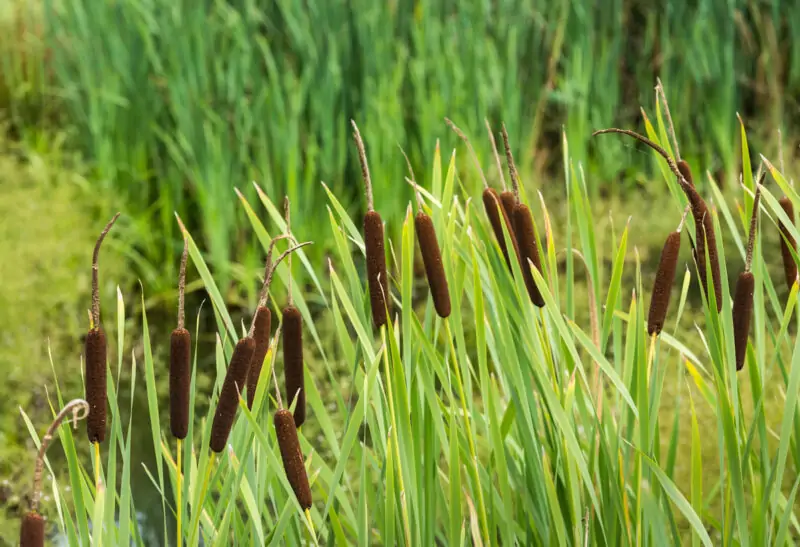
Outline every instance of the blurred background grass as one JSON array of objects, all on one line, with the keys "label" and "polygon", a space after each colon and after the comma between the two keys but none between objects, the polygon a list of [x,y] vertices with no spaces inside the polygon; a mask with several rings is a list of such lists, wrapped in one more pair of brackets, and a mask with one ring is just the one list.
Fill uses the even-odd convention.
[{"label": "blurred background grass", "polygon": [[[665,235],[675,224],[658,213],[663,184],[649,182],[650,158],[623,140],[608,139],[599,155],[589,142],[591,129],[608,126],[640,127],[639,105],[652,106],[656,76],[667,89],[683,157],[692,164],[701,187],[706,170],[728,188],[736,185],[739,171],[736,111],[746,119],[751,149],[774,156],[781,139],[792,175],[800,136],[800,3],[747,0],[678,0],[657,4],[643,0],[580,0],[414,1],[332,0],[325,2],[234,0],[6,0],[0,7],[0,232],[0,333],[0,374],[7,379],[0,391],[0,506],[14,509],[25,492],[26,447],[16,406],[43,409],[49,373],[46,356],[48,338],[59,366],[71,370],[77,383],[93,238],[114,210],[125,214],[102,258],[104,307],[111,313],[116,285],[131,293],[144,284],[149,315],[165,332],[172,327],[180,239],[173,215],[178,212],[202,245],[227,302],[253,305],[262,258],[232,189],[237,186],[252,201],[258,201],[249,182],[256,179],[276,203],[286,194],[292,200],[295,231],[316,243],[308,252],[314,264],[321,264],[331,244],[322,218],[326,200],[319,183],[324,180],[357,218],[365,205],[347,121],[355,118],[367,143],[377,203],[391,235],[397,235],[410,192],[403,180],[406,166],[397,146],[402,144],[419,174],[430,165],[437,138],[446,152],[459,144],[442,120],[448,116],[471,136],[484,166],[491,165],[483,120],[506,123],[529,189],[543,188],[551,208],[558,211],[563,173],[560,143],[563,129],[573,158],[583,164],[599,223],[611,215],[619,228],[632,212],[639,227],[630,237],[651,277]],[[459,172],[467,189],[477,189],[477,176],[465,153],[459,156]],[[194,308],[204,296],[192,294]]]}]

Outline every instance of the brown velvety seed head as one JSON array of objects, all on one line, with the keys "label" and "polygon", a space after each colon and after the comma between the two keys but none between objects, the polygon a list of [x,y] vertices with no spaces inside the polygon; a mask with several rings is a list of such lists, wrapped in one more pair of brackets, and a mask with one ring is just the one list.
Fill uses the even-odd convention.
[{"label": "brown velvety seed head", "polygon": [[287,405],[291,404],[293,400],[297,399],[294,411],[294,421],[297,427],[302,426],[306,418],[306,406],[304,384],[304,365],[302,331],[302,318],[298,309],[292,306],[283,309],[283,335],[284,369]]},{"label": "brown velvety seed head", "polygon": [[545,303],[541,294],[536,284],[530,269],[529,260],[539,272],[542,272],[539,251],[536,242],[534,226],[530,209],[525,204],[516,204],[513,215],[515,227],[515,232],[519,248],[520,266],[522,270],[524,280],[531,300],[537,307],[544,307]]},{"label": "brown velvety seed head", "polygon": [[90,408],[87,420],[87,432],[90,442],[102,443],[105,439],[106,421],[106,409],[107,394],[106,390],[107,360],[107,344],[106,337],[102,328],[96,327],[88,331],[85,342],[85,384],[86,398]]},{"label": "brown velvety seed head", "polygon": [[256,311],[254,332],[253,337],[255,342],[255,346],[247,377],[247,394],[248,408],[252,409],[259,378],[263,365],[264,360],[268,351],[270,342],[271,320],[271,310],[265,306],[259,306]]},{"label": "brown velvety seed head", "polygon": [[378,212],[368,211],[364,219],[364,237],[366,250],[367,272],[372,314],[375,327],[379,328],[387,322],[387,312],[386,307],[391,305],[384,247],[384,230],[382,220]]},{"label": "brown velvety seed head", "polygon": [[430,217],[422,212],[418,212],[415,218],[415,228],[434,305],[438,315],[444,319],[451,314],[451,302],[440,250],[433,223]]},{"label": "brown velvety seed head", "polygon": [[282,409],[275,412],[274,419],[277,438],[286,475],[289,482],[301,507],[305,510],[312,507],[312,498],[308,478],[293,416],[288,410]]},{"label": "brown velvety seed head", "polygon": [[25,516],[22,521],[20,532],[20,547],[43,547],[45,538],[45,521],[43,517],[37,513],[33,512],[29,512]]},{"label": "brown velvety seed head", "polygon": [[736,285],[732,311],[733,327],[735,347],[736,371],[743,369],[746,353],[747,343],[753,307],[754,277],[751,272],[744,272],[739,275]]},{"label": "brown velvety seed head", "polygon": [[235,417],[238,406],[239,395],[245,388],[249,366],[255,349],[255,340],[250,337],[245,337],[239,341],[234,349],[221,390],[217,407],[213,420],[210,441],[210,448],[217,453],[222,452],[227,442]]},{"label": "brown velvety seed head", "polygon": [[677,165],[678,169],[682,175],[690,185],[694,186],[693,178],[689,164],[683,160],[678,160]]},{"label": "brown velvety seed head", "polygon": [[191,334],[184,328],[177,328],[171,333],[170,348],[169,389],[170,399],[170,425],[172,434],[175,438],[184,439],[188,433],[189,406],[191,345]]},{"label": "brown velvety seed head", "polygon": [[[788,287],[791,288],[797,277],[797,266],[792,256],[791,249],[796,251],[796,243],[794,238],[790,233],[787,227],[782,222],[780,223],[781,241],[781,250],[785,279]],[[785,196],[778,201],[790,220],[794,219],[793,203]]]},{"label": "brown velvety seed head", "polygon": [[515,229],[513,221],[513,215],[514,209],[517,204],[517,200],[515,195],[513,191],[509,190],[505,190],[500,193],[500,199],[505,213],[508,219],[512,220],[512,234]]},{"label": "brown velvety seed head", "polygon": [[511,268],[510,258],[505,239],[502,227],[504,222],[511,237],[512,244],[515,246],[514,251],[518,256],[518,251],[512,229],[510,219],[507,215],[497,192],[491,188],[486,188],[482,194],[483,203],[491,226],[502,252],[508,267]]},{"label": "brown velvety seed head", "polygon": [[695,249],[695,255],[702,291],[707,292],[706,248],[709,256],[709,265],[712,275],[712,280],[718,313],[722,308],[722,288],[718,254],[712,216],[706,204],[693,188],[685,189],[691,205],[696,228]]},{"label": "brown velvety seed head", "polygon": [[669,304],[672,287],[676,272],[680,247],[681,234],[677,231],[669,234],[663,247],[653,287],[648,317],[648,334],[659,334],[663,328]]}]

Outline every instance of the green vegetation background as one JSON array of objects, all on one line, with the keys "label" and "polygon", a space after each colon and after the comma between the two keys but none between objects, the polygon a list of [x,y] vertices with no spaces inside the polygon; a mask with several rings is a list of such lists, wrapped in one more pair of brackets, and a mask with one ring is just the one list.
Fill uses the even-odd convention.
[{"label": "green vegetation background", "polygon": [[[751,148],[772,154],[782,141],[790,174],[796,173],[800,86],[800,5],[795,2],[680,0],[657,4],[643,0],[503,1],[376,2],[372,0],[305,2],[118,0],[10,0],[0,6],[0,280],[0,513],[15,519],[28,488],[33,453],[17,407],[44,421],[50,374],[46,352],[51,347],[61,378],[80,385],[80,336],[86,325],[91,249],[95,236],[114,209],[125,213],[101,260],[103,305],[112,310],[117,285],[130,293],[147,286],[148,305],[158,355],[172,326],[180,239],[172,214],[177,211],[205,249],[217,282],[233,307],[253,306],[262,257],[237,202],[234,187],[255,199],[250,181],[257,180],[276,203],[285,194],[293,201],[294,229],[300,239],[315,240],[309,257],[321,264],[330,245],[327,223],[316,222],[325,211],[324,180],[357,219],[364,206],[356,158],[349,139],[349,118],[357,120],[369,148],[377,206],[395,237],[410,196],[400,144],[420,171],[430,163],[437,138],[445,151],[459,144],[442,120],[448,115],[471,136],[484,165],[489,165],[483,118],[507,124],[529,192],[541,188],[557,213],[562,185],[547,182],[561,178],[560,134],[563,127],[574,160],[584,165],[599,222],[623,224],[631,214],[631,254],[640,253],[650,282],[664,236],[676,222],[659,214],[663,185],[648,186],[649,157],[621,139],[604,142],[601,155],[589,144],[591,129],[608,126],[640,127],[639,105],[652,106],[656,76],[665,83],[683,156],[694,166],[697,179],[707,171],[728,188],[738,184],[736,111],[747,121]],[[459,172],[474,189],[477,180],[465,153],[460,155]],[[204,297],[190,272],[190,309],[196,309]],[[319,316],[319,329],[324,337],[329,318]],[[676,411],[665,399],[662,412]]]}]

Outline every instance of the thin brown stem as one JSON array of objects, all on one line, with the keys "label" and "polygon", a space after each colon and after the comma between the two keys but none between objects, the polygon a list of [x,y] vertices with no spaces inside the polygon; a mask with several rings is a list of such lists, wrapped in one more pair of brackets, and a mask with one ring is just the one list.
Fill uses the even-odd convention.
[{"label": "thin brown stem", "polygon": [[750,272],[755,241],[757,227],[758,211],[761,192],[761,183],[763,180],[763,174],[757,185],[753,204],[752,215],[750,221],[748,242],[745,263],[745,271]]},{"label": "thin brown stem", "polygon": [[[405,159],[406,164],[410,175],[412,184],[414,189],[417,203],[419,211],[422,212],[423,210],[423,202],[411,163],[406,153],[402,147],[398,144],[401,152]],[[438,147],[438,140],[437,142],[437,149]]]},{"label": "thin brown stem", "polygon": [[674,159],[669,156],[665,149],[648,138],[633,131],[619,128],[608,128],[593,132],[592,136],[615,133],[627,135],[636,139],[651,148],[663,157],[666,161],[670,169],[684,188],[690,186],[688,182],[681,174]]},{"label": "thin brown stem", "polygon": [[188,238],[184,234],[184,242],[180,265],[178,285],[178,310],[177,329],[184,329],[185,317],[185,295],[186,275],[186,271],[188,255]]},{"label": "thin brown stem", "polygon": [[374,206],[373,193],[371,179],[365,149],[364,143],[359,130],[354,120],[350,120],[354,131],[354,138],[357,148],[362,171],[362,175],[365,185],[367,204],[368,211],[374,211]]},{"label": "thin brown stem", "polygon": [[[291,224],[290,201],[287,195],[284,201],[284,206],[286,225],[286,234],[292,239]],[[288,305],[293,307],[293,289],[292,262],[291,254],[288,259],[289,278],[288,285]]]},{"label": "thin brown stem", "polygon": [[659,77],[657,79],[656,92],[660,97],[665,111],[665,115],[668,123],[668,130],[673,143],[674,151],[676,160],[681,160],[680,156],[678,144],[674,127],[668,103],[663,85]]},{"label": "thin brown stem", "polygon": [[501,161],[497,146],[495,137],[488,119],[484,119],[485,124],[492,148],[493,153],[500,178],[503,191],[505,191],[507,188]]},{"label": "thin brown stem", "polygon": [[40,444],[35,463],[33,491],[30,508],[32,512],[37,512],[41,494],[41,485],[44,466],[44,459],[46,451],[57,429],[68,415],[72,414],[73,427],[77,427],[77,421],[86,418],[89,413],[89,406],[88,402],[82,399],[73,399],[65,405],[55,418],[48,428]]},{"label": "thin brown stem", "polygon": [[476,154],[467,136],[449,119],[445,118],[447,124],[465,144],[481,177],[484,188],[489,188],[488,183]]},{"label": "thin brown stem", "polygon": [[681,219],[678,226],[676,230],[676,232],[680,233],[681,232],[684,225],[687,214],[691,209],[691,205],[687,205],[684,209]]},{"label": "thin brown stem", "polygon": [[268,291],[268,287],[266,286],[266,282],[269,272],[273,269],[272,255],[276,241],[292,238],[289,234],[282,234],[273,238],[270,242],[265,261],[264,280],[262,283],[262,287],[259,293],[258,305],[259,307],[264,305],[267,299]]},{"label": "thin brown stem", "polygon": [[[282,260],[295,251],[305,246],[314,243],[310,241],[308,242],[300,243],[284,251],[272,265],[271,260],[271,254],[268,258],[268,263],[270,266],[266,274],[264,284],[262,290],[263,297],[259,301],[259,307],[265,306],[270,285],[275,271]],[[255,316],[249,329],[248,336],[253,336],[255,327]]]},{"label": "thin brown stem", "polygon": [[511,180],[514,193],[517,203],[520,203],[520,196],[519,179],[509,142],[508,134],[504,122],[501,129],[504,147]]},{"label": "thin brown stem", "polygon": [[118,211],[104,228],[96,242],[93,253],[92,264],[92,320],[95,329],[100,327],[100,314],[99,285],[98,274],[99,270],[98,265],[100,248],[103,241],[110,230],[120,215]]}]

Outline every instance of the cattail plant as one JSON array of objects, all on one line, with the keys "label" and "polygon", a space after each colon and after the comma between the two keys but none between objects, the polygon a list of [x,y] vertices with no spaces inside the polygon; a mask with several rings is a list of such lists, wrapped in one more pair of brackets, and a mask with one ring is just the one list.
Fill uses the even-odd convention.
[{"label": "cattail plant", "polygon": [[516,238],[518,246],[518,257],[524,280],[531,301],[538,307],[544,307],[545,303],[540,291],[536,284],[531,271],[531,264],[540,272],[542,271],[539,250],[536,242],[535,229],[532,214],[528,206],[519,201],[519,179],[509,142],[508,136],[504,123],[501,129],[508,167],[514,191],[515,201],[513,209],[513,218]]},{"label": "cattail plant", "polygon": [[274,423],[283,465],[287,478],[299,504],[311,522],[309,511],[312,505],[311,491],[297,432],[299,425],[295,423],[294,415],[283,407],[283,403],[276,380],[275,387],[279,407],[274,416]]},{"label": "cattail plant", "polygon": [[[663,148],[646,137],[629,130],[610,128],[593,132],[593,136],[602,134],[617,133],[630,136],[647,145],[661,155],[667,162],[670,169],[676,177],[689,202],[695,223],[695,248],[694,255],[702,288],[707,297],[709,296],[707,290],[708,286],[707,273],[709,269],[712,276],[712,284],[716,301],[716,307],[719,312],[722,308],[722,288],[716,237],[711,213],[707,205],[695,188],[684,176],[676,163]],[[708,263],[706,263],[706,252],[708,256]],[[689,177],[691,173],[689,169]]]},{"label": "cattail plant", "polygon": [[755,282],[751,269],[757,224],[761,185],[760,180],[756,190],[749,230],[748,244],[746,254],[744,271],[738,277],[735,289],[732,312],[736,370],[738,371],[743,368],[746,354],[747,343],[753,308],[753,298]]},{"label": "cattail plant", "polygon": [[[797,279],[797,265],[792,255],[792,251],[796,252],[797,248],[795,240],[786,225],[781,221],[779,225],[781,240],[781,250],[785,279],[787,285],[790,289]],[[792,223],[794,222],[794,214],[793,205],[790,199],[786,195],[779,200],[779,205],[783,208],[784,212]]]},{"label": "cattail plant", "polygon": [[100,320],[99,281],[98,277],[99,271],[98,265],[100,248],[104,239],[120,215],[118,212],[104,228],[96,242],[93,253],[92,266],[92,299],[90,327],[85,340],[85,393],[90,409],[87,421],[87,432],[90,442],[98,445],[104,441],[106,426],[106,409],[107,394],[106,389],[107,367],[107,341]]},{"label": "cattail plant", "polygon": [[389,291],[384,243],[384,228],[380,214],[374,210],[374,204],[370,173],[368,166],[364,144],[357,126],[354,121],[351,121],[365,185],[367,204],[367,212],[364,218],[363,230],[366,253],[367,273],[373,322],[376,328],[384,326],[387,320],[387,313],[391,315],[391,297]]},{"label": "cattail plant", "polygon": [[450,119],[444,118],[447,124],[465,144],[480,174],[484,188],[482,195],[482,199],[487,216],[507,265],[511,269],[511,259],[504,235],[503,226],[508,232],[514,254],[519,255],[516,239],[514,236],[513,225],[500,196],[495,189],[489,187],[487,181],[474,150],[467,137]]},{"label": "cattail plant", "polygon": [[669,304],[673,284],[676,272],[680,248],[681,232],[687,210],[686,210],[676,230],[668,235],[662,250],[653,286],[647,321],[648,334],[657,336],[663,328]]},{"label": "cattail plant", "polygon": [[20,531],[20,547],[44,547],[45,533],[45,520],[38,511],[41,494],[42,479],[44,468],[44,459],[46,451],[57,429],[67,417],[71,413],[74,427],[78,420],[85,418],[90,414],[90,406],[88,402],[82,399],[76,399],[67,403],[57,415],[42,438],[35,462],[33,489],[31,501],[28,513],[23,518]]},{"label": "cattail plant", "polygon": [[443,264],[441,253],[432,219],[424,210],[422,198],[408,157],[403,152],[413,184],[418,207],[418,211],[415,217],[415,231],[422,256],[427,280],[437,314],[442,318],[447,318],[451,313],[451,303],[448,284]]},{"label": "cattail plant", "polygon": [[[295,400],[294,415],[295,426],[300,427],[304,424],[306,417],[302,324],[302,317],[300,312],[294,305],[292,290],[292,261],[290,255],[288,261],[289,274],[288,293],[288,302],[286,307],[282,310],[284,371],[287,400],[291,406],[291,401]],[[285,202],[285,212],[287,227],[287,233],[291,236],[290,202],[286,197]]]},{"label": "cattail plant", "polygon": [[[256,322],[254,317],[248,335],[238,341],[235,347],[224,379],[211,428],[210,447],[213,452],[220,453],[225,447],[235,418],[239,397],[246,385],[249,370],[255,349],[254,331]],[[293,251],[307,244],[307,242],[290,248],[279,257],[274,266],[270,268],[265,280],[262,294],[268,294],[269,287],[275,269],[280,262]],[[267,259],[268,265],[271,260],[271,247]],[[259,302],[259,308],[266,303]]]},{"label": "cattail plant", "polygon": [[172,435],[179,440],[185,439],[188,433],[190,377],[191,335],[185,327],[185,282],[188,251],[188,241],[184,235],[184,245],[181,257],[178,288],[178,310],[177,327],[171,332],[170,349],[169,385],[170,389],[170,424]]}]

